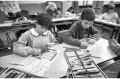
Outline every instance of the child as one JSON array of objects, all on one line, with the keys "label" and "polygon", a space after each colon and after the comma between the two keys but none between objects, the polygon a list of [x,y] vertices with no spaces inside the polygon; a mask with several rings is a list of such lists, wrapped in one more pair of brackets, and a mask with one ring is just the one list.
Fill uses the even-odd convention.
[{"label": "child", "polygon": [[52,18],[56,17],[56,13],[55,12],[56,8],[57,8],[55,3],[53,2],[49,2],[47,7],[46,8],[46,13],[48,13]]},{"label": "child", "polygon": [[113,4],[109,5],[107,10],[109,10],[103,14],[102,15],[101,17],[100,15],[100,19],[103,19],[108,20],[112,22],[116,22],[115,23],[119,21],[119,17],[117,13],[115,11],[115,5],[111,5]]},{"label": "child", "polygon": [[77,15],[75,13],[73,7],[70,7],[67,11],[65,15],[67,17],[72,17]]},{"label": "child", "polygon": [[56,40],[53,34],[48,30],[47,30],[49,26],[50,22],[51,24],[51,19],[49,15],[45,13],[41,13],[37,18],[37,20],[35,24],[35,28],[33,28],[27,31],[23,34],[21,36],[18,41],[19,42],[14,43],[13,46],[13,52],[16,54],[18,54],[22,56],[34,55],[38,55],[47,50],[46,45],[49,43],[55,42]]},{"label": "child", "polygon": [[57,18],[63,17],[62,16],[61,8],[57,8]]},{"label": "child", "polygon": [[93,9],[91,8],[85,8],[81,14],[81,20],[78,21],[74,23],[68,31],[63,38],[63,42],[65,42],[65,43],[77,46],[79,46],[79,47],[84,49],[87,48],[87,43],[92,43],[92,44],[96,42],[94,41],[97,41],[100,37],[100,36],[97,30],[93,25],[93,21],[95,20],[95,13]]},{"label": "child", "polygon": [[16,19],[17,17],[16,22],[28,21],[27,20],[27,18],[23,16],[21,12],[17,12],[16,15]]}]

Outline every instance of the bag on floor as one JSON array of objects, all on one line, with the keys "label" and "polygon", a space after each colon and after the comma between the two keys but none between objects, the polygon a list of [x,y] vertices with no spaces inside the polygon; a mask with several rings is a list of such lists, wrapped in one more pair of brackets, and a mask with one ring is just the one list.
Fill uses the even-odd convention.
[{"label": "bag on floor", "polygon": [[109,43],[109,47],[111,48],[114,53],[120,56],[120,45],[117,41],[116,39],[111,39],[107,42]]}]

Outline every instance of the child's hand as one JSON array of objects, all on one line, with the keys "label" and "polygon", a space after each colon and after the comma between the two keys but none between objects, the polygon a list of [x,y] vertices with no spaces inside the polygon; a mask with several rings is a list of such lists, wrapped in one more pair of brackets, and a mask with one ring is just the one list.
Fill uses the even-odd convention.
[{"label": "child's hand", "polygon": [[46,46],[41,50],[41,54],[42,53],[48,52],[49,48],[50,47]]},{"label": "child's hand", "polygon": [[35,56],[41,54],[41,49],[33,48],[32,49],[30,54]]},{"label": "child's hand", "polygon": [[93,39],[89,39],[88,42],[90,44],[94,44],[95,42],[95,40]]},{"label": "child's hand", "polygon": [[88,47],[87,44],[87,42],[83,41],[81,41],[80,48],[85,49]]}]

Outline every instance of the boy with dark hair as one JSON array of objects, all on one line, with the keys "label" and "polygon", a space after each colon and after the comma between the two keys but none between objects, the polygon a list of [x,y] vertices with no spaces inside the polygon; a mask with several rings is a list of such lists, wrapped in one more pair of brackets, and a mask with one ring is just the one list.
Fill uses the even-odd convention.
[{"label": "boy with dark hair", "polygon": [[16,19],[17,17],[16,22],[24,21],[27,21],[27,18],[24,16],[23,16],[21,12],[17,12],[16,15]]},{"label": "boy with dark hair", "polygon": [[63,38],[63,42],[64,42],[71,45],[79,46],[79,47],[84,49],[87,48],[87,44],[89,43],[93,43],[92,44],[96,42],[94,41],[97,41],[100,37],[99,33],[95,27],[93,26],[93,22],[95,19],[95,13],[93,9],[91,8],[85,8],[81,14],[81,20],[78,21],[74,23],[68,31]]},{"label": "boy with dark hair", "polygon": [[48,14],[44,13],[41,13],[37,18],[37,20],[35,24],[35,28],[33,28],[27,31],[23,34],[21,36],[18,41],[19,42],[15,42],[13,45],[13,52],[16,54],[18,54],[22,56],[34,55],[38,55],[42,53],[43,51],[44,53],[46,49],[47,51],[46,45],[49,43],[56,42],[56,40],[53,34],[48,30],[47,30],[49,26],[49,25],[51,22],[51,18]]}]

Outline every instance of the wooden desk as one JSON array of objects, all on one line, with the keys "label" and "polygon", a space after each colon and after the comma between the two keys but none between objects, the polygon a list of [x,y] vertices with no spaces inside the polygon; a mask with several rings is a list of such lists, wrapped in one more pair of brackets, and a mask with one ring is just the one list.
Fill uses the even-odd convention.
[{"label": "wooden desk", "polygon": [[[61,77],[65,75],[68,68],[68,66],[64,57],[64,50],[67,49],[63,47],[78,48],[79,50],[79,47],[73,46],[63,43],[63,44],[56,45],[51,48],[52,49],[57,49],[61,51],[54,60],[52,64],[47,71],[43,76],[46,77],[50,77],[54,78],[52,77],[56,78]],[[89,45],[88,49],[86,50],[89,50],[91,54],[93,54],[95,56],[99,56],[100,58],[101,59],[93,58],[93,59],[97,64],[110,59],[115,57],[118,55],[116,55],[112,52],[108,46],[108,41],[102,38],[93,45]],[[5,56],[0,58],[0,66],[12,67],[16,67],[11,65],[10,66],[9,62],[20,63],[25,60],[26,57],[21,57],[13,54],[11,55]]]},{"label": "wooden desk", "polygon": [[[118,32],[119,27],[120,29],[120,24],[115,23],[105,20],[101,20],[97,18],[96,18],[94,22],[94,23],[106,26],[112,28],[113,30],[110,38],[114,38],[113,37],[115,34],[115,39]],[[102,26],[101,28],[103,28]]]},{"label": "wooden desk", "polygon": [[29,24],[25,23],[25,24],[20,23],[16,23],[18,24],[16,27],[14,23],[6,23],[4,24],[0,24],[1,28],[0,26],[0,49],[7,48],[7,47],[11,47],[13,44],[13,42],[17,41],[18,38],[17,33],[19,30],[27,30],[31,28],[33,28],[33,26],[28,26],[31,24],[27,23]]},{"label": "wooden desk", "polygon": [[63,25],[72,24],[74,21],[79,20],[79,16],[75,16],[77,17],[66,17],[56,18],[52,19],[53,25]]},{"label": "wooden desk", "polygon": [[12,23],[3,23],[5,24],[0,24],[0,28],[3,27],[11,27],[12,25]]},{"label": "wooden desk", "polygon": [[75,16],[77,17],[67,17],[55,18],[51,20],[54,22],[64,21],[73,20],[78,20],[79,18],[79,16]]},{"label": "wooden desk", "polygon": [[[54,78],[58,78],[66,75],[66,74],[68,67],[68,66],[64,57],[64,53],[61,53],[64,51],[60,51],[62,52],[58,54],[57,55],[51,62],[52,63],[48,70],[47,70],[43,76],[44,77]],[[24,61],[27,57],[21,57],[17,55],[13,54],[11,55],[5,56],[0,58],[0,66],[5,67],[14,68],[18,68],[15,66],[8,63],[20,63]]]},{"label": "wooden desk", "polygon": [[[86,49],[90,51],[89,53],[94,55],[95,56],[100,57],[100,59],[96,58],[93,58],[93,60],[94,60],[96,64],[98,64],[102,62],[106,61],[115,57],[117,57],[117,56],[109,47],[108,41],[106,39],[100,38],[100,40],[99,40],[93,45],[88,45],[90,46]],[[65,47],[74,48],[78,48],[79,50],[79,47],[73,46],[63,43],[61,44],[56,46],[55,48],[59,49],[60,50],[65,50],[64,46]]]}]

